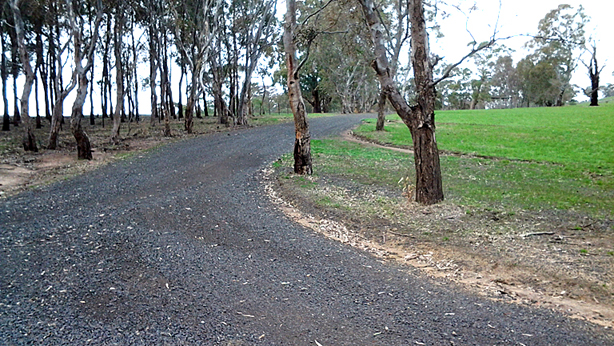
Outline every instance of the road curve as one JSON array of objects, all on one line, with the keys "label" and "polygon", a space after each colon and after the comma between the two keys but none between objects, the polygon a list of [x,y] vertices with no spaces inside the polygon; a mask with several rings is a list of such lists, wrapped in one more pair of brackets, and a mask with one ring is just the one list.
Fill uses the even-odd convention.
[{"label": "road curve", "polygon": [[[113,164],[78,177],[0,201],[0,345],[414,345],[613,345],[613,332],[545,310],[494,302],[469,294],[453,284],[433,282],[413,270],[386,263],[293,223],[271,204],[263,191],[258,171],[284,153],[292,151],[293,129],[291,123],[218,134],[179,142]],[[310,119],[313,138],[337,134],[356,124],[361,116]]]}]

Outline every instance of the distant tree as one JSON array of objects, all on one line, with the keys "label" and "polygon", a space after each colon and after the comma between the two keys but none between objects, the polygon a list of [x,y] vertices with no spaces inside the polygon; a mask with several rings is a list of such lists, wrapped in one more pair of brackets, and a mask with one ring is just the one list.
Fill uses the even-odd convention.
[{"label": "distant tree", "polygon": [[518,73],[521,79],[521,86],[523,101],[527,107],[533,104],[540,106],[554,106],[558,103],[571,98],[570,96],[566,96],[565,92],[570,90],[569,86],[561,85],[566,82],[560,80],[556,66],[546,60],[535,63],[531,60],[525,58],[519,62],[517,67]]},{"label": "distant tree", "polygon": [[600,75],[602,71],[605,66],[599,67],[597,57],[597,49],[595,41],[591,46],[589,63],[582,61],[582,62],[588,70],[588,74],[590,79],[591,84],[590,88],[585,92],[591,101],[590,106],[599,106]]},{"label": "distant tree", "polygon": [[614,95],[614,84],[610,83],[601,88],[602,96],[605,97],[613,97]]},{"label": "distant tree", "polygon": [[509,55],[499,56],[493,67],[493,73],[491,79],[491,96],[489,105],[495,108],[511,108],[520,106],[520,80],[516,66],[514,66],[513,58]]},{"label": "distant tree", "polygon": [[177,4],[182,7],[175,10],[175,21],[174,25],[175,29],[175,42],[181,55],[181,63],[187,65],[190,71],[191,78],[188,90],[188,98],[185,111],[185,115],[184,128],[187,133],[193,133],[193,119],[196,108],[196,104],[203,89],[201,86],[204,82],[203,77],[205,66],[209,58],[209,54],[213,48],[212,43],[217,31],[220,26],[220,13],[221,2],[214,0],[207,0],[203,1],[182,1]]},{"label": "distant tree", "polygon": [[[585,32],[584,28],[588,20],[581,5],[576,9],[569,5],[563,4],[550,12],[539,22],[538,33],[533,40],[529,42],[528,46],[534,48],[535,52],[526,58],[538,70],[533,72],[534,76],[540,72],[553,72],[554,79],[548,83],[551,88],[558,88],[558,93],[551,99],[546,100],[546,96],[551,97],[549,88],[544,94],[524,98],[533,98],[541,100],[546,104],[550,104],[561,107],[565,102],[572,88],[570,82],[573,73],[577,65],[578,51],[585,45]],[[539,88],[531,86],[532,92],[539,92]],[[537,80],[543,85],[545,81],[541,78]],[[545,64],[554,67],[552,71]]]},{"label": "distant tree", "polygon": [[[77,86],[77,93],[72,107],[71,116],[71,131],[76,141],[77,147],[78,158],[92,160],[91,144],[88,136],[81,126],[81,120],[83,117],[83,106],[86,99],[88,87],[90,82],[87,76],[93,65],[94,53],[99,34],[99,29],[103,16],[103,6],[101,0],[97,0],[95,7],[83,6],[76,6],[75,2],[69,2],[67,14],[70,25],[70,29],[72,32],[74,64],[73,69],[73,78]],[[82,13],[90,10],[95,11],[95,20],[86,32],[85,19],[86,14]],[[84,33],[90,33],[87,38]]]},{"label": "distant tree", "polygon": [[23,21],[22,13],[20,8],[21,2],[20,0],[13,0],[9,3],[12,10],[15,24],[16,42],[18,46],[20,58],[25,74],[25,81],[21,98],[21,109],[22,121],[24,125],[24,131],[23,146],[25,151],[38,151],[36,140],[32,127],[32,121],[30,120],[29,107],[31,89],[36,76],[31,64],[29,54],[26,45],[24,19]]},{"label": "distant tree", "polygon": [[[3,19],[0,23],[0,42],[1,54],[2,54],[0,62],[0,74],[2,81],[2,89],[3,111],[3,120],[2,131],[10,131],[10,117],[9,113],[7,92],[8,74],[8,63],[6,57],[6,46],[5,37],[7,26],[7,24]],[[3,18],[5,15],[6,6],[0,6],[0,18]]]}]

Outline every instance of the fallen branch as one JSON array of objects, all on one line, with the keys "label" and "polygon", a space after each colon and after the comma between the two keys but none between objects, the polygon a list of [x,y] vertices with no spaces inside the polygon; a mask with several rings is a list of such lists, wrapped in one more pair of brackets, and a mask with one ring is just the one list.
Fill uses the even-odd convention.
[{"label": "fallen branch", "polygon": [[553,235],[556,233],[552,232],[536,232],[534,233],[529,233],[521,235],[521,237],[525,238],[526,237],[536,236],[549,235]]}]

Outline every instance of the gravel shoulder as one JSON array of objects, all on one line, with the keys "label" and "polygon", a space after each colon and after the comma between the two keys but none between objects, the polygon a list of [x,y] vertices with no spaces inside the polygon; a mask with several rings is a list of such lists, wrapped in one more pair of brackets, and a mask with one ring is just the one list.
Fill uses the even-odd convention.
[{"label": "gravel shoulder", "polygon": [[[291,221],[265,194],[262,173],[268,164],[292,149],[293,131],[291,123],[217,134],[174,143],[112,163],[95,171],[1,200],[0,219],[0,338],[5,344],[188,345],[406,345],[410,344],[453,345],[519,344],[532,345],[612,345],[614,337],[611,330],[566,317],[551,310],[495,302],[464,291],[451,281],[429,279],[417,269],[383,261],[367,252],[333,240]],[[339,134],[357,123],[362,116],[343,116],[311,120],[313,138]]]}]

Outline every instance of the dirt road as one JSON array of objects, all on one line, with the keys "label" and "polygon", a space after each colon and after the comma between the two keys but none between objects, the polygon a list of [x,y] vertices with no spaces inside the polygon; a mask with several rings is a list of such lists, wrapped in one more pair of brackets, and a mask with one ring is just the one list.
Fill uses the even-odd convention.
[{"label": "dirt road", "polygon": [[[85,175],[0,201],[0,343],[10,345],[34,344],[47,345],[365,345],[612,345],[613,332],[548,311],[489,301],[464,292],[451,283],[430,281],[414,270],[382,262],[361,251],[333,241],[289,221],[264,195],[259,171],[282,154],[292,150],[293,130],[291,123],[209,136],[175,143],[140,156],[129,158]],[[313,138],[338,134],[359,122],[360,116],[311,119]]]}]

